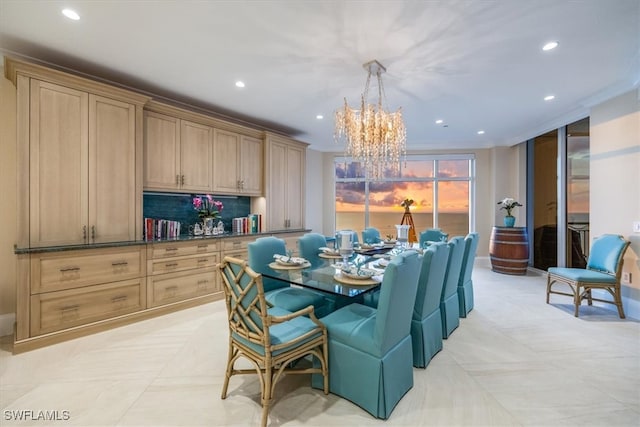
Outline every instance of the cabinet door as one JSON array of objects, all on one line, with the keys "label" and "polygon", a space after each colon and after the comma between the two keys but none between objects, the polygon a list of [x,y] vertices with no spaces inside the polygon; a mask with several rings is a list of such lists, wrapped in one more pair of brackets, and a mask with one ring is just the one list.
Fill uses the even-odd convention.
[{"label": "cabinet door", "polygon": [[239,169],[240,167],[240,185],[242,194],[260,196],[263,192],[263,142],[259,139],[246,136],[242,136],[240,142]]},{"label": "cabinet door", "polygon": [[180,188],[180,134],[179,119],[157,113],[146,111],[144,118],[144,187],[149,189],[176,190]]},{"label": "cabinet door", "polygon": [[30,98],[30,168],[29,172],[30,200],[30,246],[42,246],[84,243],[83,229],[87,228],[88,214],[88,142],[88,94],[62,86],[32,79]]},{"label": "cabinet door", "polygon": [[91,242],[106,242],[136,240],[136,196],[135,185],[136,173],[135,106],[130,104],[95,95],[89,95],[89,237]]},{"label": "cabinet door", "polygon": [[287,166],[287,146],[276,142],[270,144],[269,167],[269,182],[270,190],[268,196],[268,218],[269,230],[281,230],[287,228],[287,221],[286,196],[288,175]]},{"label": "cabinet door", "polygon": [[236,133],[215,129],[214,152],[213,160],[214,166],[213,171],[214,191],[217,193],[224,193],[239,194],[238,152],[239,153],[240,136]]},{"label": "cabinet door", "polygon": [[181,155],[181,186],[183,190],[187,190],[209,192],[212,190],[212,138],[213,129],[207,126],[181,120],[181,131],[180,135]]},{"label": "cabinet door", "polygon": [[303,228],[304,218],[304,181],[305,151],[300,147],[288,146],[286,154],[286,159],[288,175],[286,179],[286,190],[287,198],[286,202],[287,216],[287,228],[291,228],[298,229]]}]

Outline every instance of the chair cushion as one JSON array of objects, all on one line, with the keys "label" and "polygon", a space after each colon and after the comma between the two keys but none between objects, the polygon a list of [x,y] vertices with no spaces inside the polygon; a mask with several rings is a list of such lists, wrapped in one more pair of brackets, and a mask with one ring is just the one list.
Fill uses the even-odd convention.
[{"label": "chair cushion", "polygon": [[344,307],[322,318],[322,321],[327,328],[330,340],[337,341],[365,352],[381,358],[379,345],[375,344],[374,334],[376,321],[377,310],[373,308],[360,304],[355,303]]},{"label": "chair cushion", "polygon": [[548,273],[554,275],[562,277],[576,282],[593,283],[608,283],[615,284],[616,280],[615,276],[600,272],[586,269],[572,268],[552,267],[548,269]]},{"label": "chair cushion", "polygon": [[[286,322],[275,324],[270,327],[270,339],[272,345],[276,345],[290,341],[318,327],[316,324],[307,317],[300,316]],[[235,333],[231,333],[234,339],[251,348],[263,356],[265,354],[264,347],[254,343]],[[290,314],[290,311],[277,307],[273,307],[268,310],[269,315],[276,316],[284,316]],[[277,355],[290,349],[299,346],[300,342],[290,346],[288,346],[273,352],[273,355]],[[318,328],[318,333],[301,342],[307,342],[321,335],[321,330]]]}]

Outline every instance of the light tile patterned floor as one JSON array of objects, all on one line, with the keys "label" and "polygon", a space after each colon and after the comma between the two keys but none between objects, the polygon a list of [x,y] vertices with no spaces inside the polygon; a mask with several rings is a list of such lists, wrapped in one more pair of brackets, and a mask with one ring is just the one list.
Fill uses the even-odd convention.
[{"label": "light tile patterned floor", "polygon": [[[620,320],[614,311],[598,307],[582,307],[580,319],[574,317],[569,297],[552,296],[552,305],[545,304],[545,278],[537,275],[509,276],[491,272],[489,268],[477,266],[473,274],[477,306],[448,340],[426,370],[414,369],[415,387],[401,400],[388,421],[377,420],[350,402],[311,388],[307,376],[290,376],[279,382],[269,422],[270,426],[548,426],[569,425],[640,426],[640,323],[633,319]],[[156,426],[240,426],[259,425],[261,411],[256,377],[233,377],[227,400],[219,399],[228,345],[224,303],[221,301],[18,355],[11,355],[11,337],[1,339],[0,360],[0,425]],[[39,420],[18,422],[11,417],[27,411],[58,411],[59,418],[68,414],[69,419],[51,422]]]}]

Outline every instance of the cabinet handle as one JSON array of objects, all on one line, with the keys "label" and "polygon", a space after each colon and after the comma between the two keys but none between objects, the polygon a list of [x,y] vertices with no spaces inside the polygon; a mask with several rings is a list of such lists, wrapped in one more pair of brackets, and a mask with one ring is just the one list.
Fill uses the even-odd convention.
[{"label": "cabinet handle", "polygon": [[239,180],[237,180],[236,186],[239,190],[241,187],[241,181]]},{"label": "cabinet handle", "polygon": [[60,308],[60,311],[65,312],[76,310],[80,307],[79,306],[78,304],[72,304],[74,305],[65,306]]},{"label": "cabinet handle", "polygon": [[234,247],[240,246],[242,242],[234,242],[232,243]]},{"label": "cabinet handle", "polygon": [[179,249],[175,247],[168,247],[170,248],[165,248],[165,251],[169,252],[170,251],[176,251]]},{"label": "cabinet handle", "polygon": [[201,244],[196,246],[198,247],[196,248],[201,249],[206,249],[208,248],[208,244]]},{"label": "cabinet handle", "polygon": [[177,173],[176,178],[176,185],[179,185],[180,183],[180,177]]},{"label": "cabinet handle", "polygon": [[85,224],[83,227],[83,241],[86,241],[87,237],[87,227]]},{"label": "cabinet handle", "polygon": [[117,262],[112,262],[111,264],[113,267],[124,266],[128,265],[128,262],[126,261],[115,261]]},{"label": "cabinet handle", "polygon": [[185,176],[183,175],[181,175],[181,185],[184,185],[185,183]]},{"label": "cabinet handle", "polygon": [[80,267],[75,266],[73,267],[65,267],[58,270],[63,273],[65,272],[74,271],[80,271]]},{"label": "cabinet handle", "polygon": [[178,263],[167,263],[166,262],[165,267],[170,268],[178,266]]},{"label": "cabinet handle", "polygon": [[121,295],[119,296],[115,296],[111,298],[112,303],[122,302],[123,301],[127,300],[128,297],[125,295]]},{"label": "cabinet handle", "polygon": [[91,239],[94,240],[95,240],[96,234],[96,228],[94,224],[91,228]]},{"label": "cabinet handle", "polygon": [[198,259],[197,262],[199,263],[208,262],[209,259],[207,258],[200,258],[202,259]]},{"label": "cabinet handle", "polygon": [[244,189],[244,180],[241,180],[240,183],[241,184],[240,187],[242,189]]},{"label": "cabinet handle", "polygon": [[204,280],[200,280],[196,283],[199,285],[205,284],[209,282],[209,280],[207,279],[202,279]]},{"label": "cabinet handle", "polygon": [[165,291],[168,291],[177,290],[177,286],[175,285],[171,285],[173,286],[169,286],[165,287]]}]

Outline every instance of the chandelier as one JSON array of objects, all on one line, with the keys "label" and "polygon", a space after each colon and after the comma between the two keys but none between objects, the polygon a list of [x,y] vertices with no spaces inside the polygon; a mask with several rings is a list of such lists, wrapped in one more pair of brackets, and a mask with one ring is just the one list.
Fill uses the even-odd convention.
[{"label": "chandelier", "polygon": [[[406,131],[402,116],[401,107],[395,112],[386,111],[383,106],[384,90],[381,76],[387,69],[375,59],[362,65],[368,72],[364,92],[361,97],[360,109],[350,108],[345,97],[344,102],[344,107],[335,112],[335,130],[334,137],[337,142],[343,138],[346,142],[346,154],[355,160],[362,163],[370,179],[377,180],[389,175],[389,171],[394,175],[399,175],[400,167],[400,157],[406,155]],[[373,74],[377,78],[378,86],[378,96],[377,103],[370,103],[368,99],[370,82]]]}]

